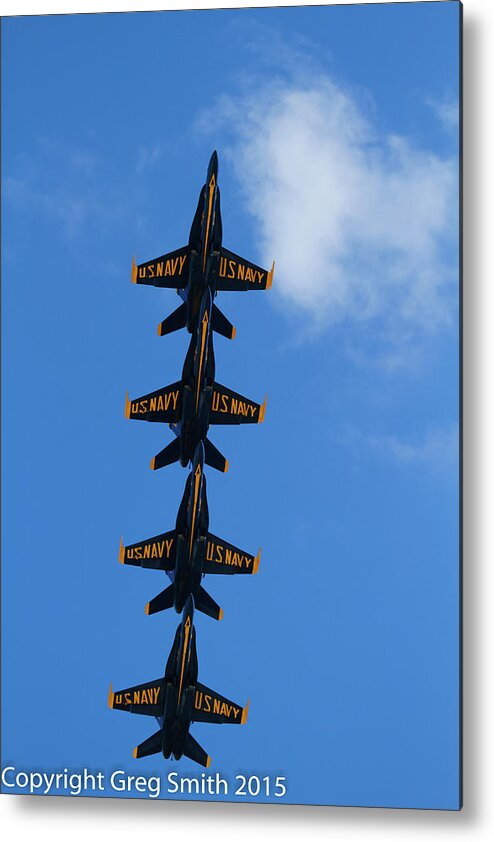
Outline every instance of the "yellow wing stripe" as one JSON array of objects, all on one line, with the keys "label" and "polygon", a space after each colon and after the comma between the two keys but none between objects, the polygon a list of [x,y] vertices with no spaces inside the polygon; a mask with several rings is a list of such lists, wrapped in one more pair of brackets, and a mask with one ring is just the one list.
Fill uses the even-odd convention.
[{"label": "yellow wing stripe", "polygon": [[260,408],[259,412],[259,416],[258,423],[260,423],[264,422],[266,406],[267,402],[267,396],[266,396],[262,405]]},{"label": "yellow wing stripe", "polygon": [[250,703],[250,699],[249,699],[245,707],[243,708],[241,720],[241,724],[245,724],[247,721]]},{"label": "yellow wing stripe", "polygon": [[271,269],[268,273],[266,288],[268,290],[271,288],[273,280],[274,273],[275,261],[274,262],[273,260]]}]

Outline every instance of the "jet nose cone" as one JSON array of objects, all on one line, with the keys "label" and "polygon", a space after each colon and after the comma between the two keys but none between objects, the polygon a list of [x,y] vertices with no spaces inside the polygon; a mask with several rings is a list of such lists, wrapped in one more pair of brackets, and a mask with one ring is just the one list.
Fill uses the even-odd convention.
[{"label": "jet nose cone", "polygon": [[204,294],[202,301],[202,309],[203,313],[207,311],[210,313],[212,308],[212,297],[210,287],[208,286]]},{"label": "jet nose cone", "polygon": [[194,610],[194,602],[193,595],[189,594],[185,602],[183,612],[183,620],[184,622],[189,615],[192,618]]},{"label": "jet nose cone", "polygon": [[218,156],[216,150],[214,150],[211,156],[208,167],[208,179],[213,175],[217,176],[218,170]]},{"label": "jet nose cone", "polygon": [[203,466],[204,462],[205,455],[203,442],[201,440],[197,446],[195,451],[194,458],[194,466],[196,467],[199,465]]}]

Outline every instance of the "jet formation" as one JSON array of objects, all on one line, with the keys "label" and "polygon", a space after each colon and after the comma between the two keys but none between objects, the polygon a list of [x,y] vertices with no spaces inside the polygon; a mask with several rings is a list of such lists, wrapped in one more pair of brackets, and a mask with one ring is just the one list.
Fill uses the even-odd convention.
[{"label": "jet formation", "polygon": [[269,290],[273,281],[274,261],[269,271],[224,248],[218,177],[218,156],[214,150],[209,162],[205,183],[201,189],[187,245],[140,264],[132,259],[132,283],[176,290],[183,303],[158,325],[158,336],[164,336],[184,328],[191,334],[180,380],[137,398],[126,397],[125,418],[167,424],[175,436],[151,461],[151,469],[156,470],[176,462],[189,469],[173,530],[127,545],[120,541],[119,561],[124,565],[165,572],[171,582],[146,604],[145,613],[151,615],[173,608],[182,615],[166,665],[163,677],[114,692],[111,686],[108,701],[110,708],[155,717],[160,729],[133,750],[136,759],[161,752],[165,759],[186,757],[203,766],[210,767],[210,757],[190,733],[191,723],[198,722],[245,724],[249,705],[239,705],[199,683],[194,610],[199,611],[216,620],[222,620],[223,610],[201,583],[206,575],[256,574],[259,568],[260,550],[255,556],[210,532],[205,465],[224,473],[228,470],[228,461],[209,438],[209,427],[213,425],[259,424],[264,421],[266,402],[258,403],[217,382],[213,336],[215,332],[234,340],[236,329],[213,301],[219,291]]}]

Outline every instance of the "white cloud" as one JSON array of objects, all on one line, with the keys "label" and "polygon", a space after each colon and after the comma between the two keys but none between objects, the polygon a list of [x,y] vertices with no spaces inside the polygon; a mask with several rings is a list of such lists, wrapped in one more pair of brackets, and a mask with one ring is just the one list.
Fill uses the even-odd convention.
[{"label": "white cloud", "polygon": [[158,145],[150,147],[141,146],[138,151],[136,167],[137,173],[141,173],[155,165],[161,157],[162,152]]},{"label": "white cloud", "polygon": [[308,314],[311,330],[351,318],[364,328],[376,319],[380,338],[394,347],[450,324],[455,314],[457,285],[457,162],[416,147],[409,139],[396,135],[380,136],[350,92],[320,74],[308,80],[259,85],[255,94],[239,98],[223,97],[216,103],[215,118],[231,131],[228,153],[237,174],[248,207],[257,222],[262,258],[266,265],[276,258],[274,292],[287,308]]},{"label": "white cloud", "polygon": [[429,429],[421,439],[407,440],[393,435],[385,436],[378,436],[362,433],[355,430],[345,436],[344,441],[354,452],[372,454],[391,460],[396,463],[404,466],[408,465],[421,467],[431,470],[436,473],[452,470],[458,466],[459,450],[459,431],[457,423],[442,427],[436,427]]},{"label": "white cloud", "polygon": [[457,130],[459,125],[459,105],[458,101],[451,98],[443,100],[439,100],[432,98],[428,98],[427,103],[433,110],[445,129],[449,131]]}]

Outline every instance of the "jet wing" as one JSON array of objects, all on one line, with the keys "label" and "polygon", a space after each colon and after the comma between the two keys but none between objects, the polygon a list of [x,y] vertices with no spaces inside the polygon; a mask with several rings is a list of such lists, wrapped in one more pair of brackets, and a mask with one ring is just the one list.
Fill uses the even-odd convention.
[{"label": "jet wing", "polygon": [[266,401],[261,405],[239,394],[216,382],[215,381],[212,400],[212,406],[209,418],[210,424],[230,424],[253,423],[261,423],[264,419]]},{"label": "jet wing", "polygon": [[188,281],[189,247],[185,246],[176,250],[141,264],[136,264],[133,258],[131,279],[133,283],[151,285],[156,287],[182,289],[186,287]]},{"label": "jet wing", "polygon": [[257,573],[260,560],[260,550],[256,557],[251,555],[218,537],[208,532],[207,541],[206,558],[203,564],[203,573],[208,574],[253,574]]},{"label": "jet wing", "polygon": [[140,714],[152,716],[161,716],[163,712],[164,698],[163,678],[160,679],[113,692],[111,684],[108,697],[108,703],[110,708]]},{"label": "jet wing", "polygon": [[244,724],[247,719],[249,703],[244,707],[238,705],[198,682],[196,685],[196,692],[194,702],[194,706],[191,717],[192,721],[198,721],[221,724],[225,723],[234,724]]},{"label": "jet wing", "polygon": [[262,290],[271,288],[274,272],[274,261],[270,271],[246,260],[240,256],[221,247],[217,272],[215,276],[215,286],[217,291],[233,291]]},{"label": "jet wing", "polygon": [[168,571],[173,569],[175,565],[175,540],[176,534],[175,530],[166,532],[134,544],[124,546],[121,539],[119,557],[119,562],[128,565],[139,566],[146,568]]},{"label": "jet wing", "polygon": [[182,387],[181,380],[141,397],[131,400],[126,396],[125,417],[132,419],[143,420],[151,422],[156,422],[177,423],[180,417],[181,407],[181,391]]}]

